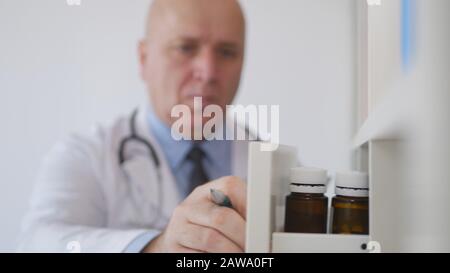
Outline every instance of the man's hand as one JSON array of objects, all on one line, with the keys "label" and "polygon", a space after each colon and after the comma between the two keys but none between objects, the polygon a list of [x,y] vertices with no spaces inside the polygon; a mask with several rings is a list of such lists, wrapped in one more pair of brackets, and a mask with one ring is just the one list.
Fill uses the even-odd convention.
[{"label": "man's hand", "polygon": [[[165,230],[146,247],[143,252],[243,252],[245,247],[246,200],[246,184],[237,177],[227,176],[205,184],[196,188],[174,211],[168,225]],[[221,207],[213,203],[210,197],[210,190],[211,188],[220,190],[229,197],[234,208]]]}]

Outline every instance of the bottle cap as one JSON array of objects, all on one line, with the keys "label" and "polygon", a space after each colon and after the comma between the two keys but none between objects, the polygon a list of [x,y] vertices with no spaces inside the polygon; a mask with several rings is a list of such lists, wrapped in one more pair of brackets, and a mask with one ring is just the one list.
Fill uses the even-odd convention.
[{"label": "bottle cap", "polygon": [[291,182],[290,187],[291,192],[308,193],[326,193],[326,186],[328,179],[326,170],[318,168],[306,167],[296,167],[291,169],[290,178]]},{"label": "bottle cap", "polygon": [[348,172],[337,172],[335,180],[336,187],[335,191],[336,195],[348,196],[359,197],[369,197],[369,186],[368,177],[367,173],[354,171],[350,171]]}]

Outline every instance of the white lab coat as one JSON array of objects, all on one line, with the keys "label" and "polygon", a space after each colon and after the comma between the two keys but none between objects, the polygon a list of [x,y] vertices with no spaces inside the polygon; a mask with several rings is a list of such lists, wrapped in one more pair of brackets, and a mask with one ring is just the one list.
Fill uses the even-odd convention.
[{"label": "white lab coat", "polygon": [[[136,122],[138,135],[144,138],[152,144],[161,162],[161,186],[162,198],[157,196],[158,188],[155,165],[148,155],[148,151],[143,151],[126,162],[125,167],[120,167],[118,155],[120,141],[130,134],[130,115],[122,116],[108,126],[99,126],[89,136],[73,136],[55,146],[45,159],[36,183],[31,202],[31,207],[23,222],[18,251],[49,252],[68,252],[74,246],[82,252],[122,252],[138,236],[150,230],[161,230],[168,222],[173,210],[182,200],[164,154],[152,135],[146,118],[147,109],[143,107],[139,109]],[[248,141],[234,141],[232,147],[232,173],[246,180]],[[154,223],[156,202],[161,202],[162,214]],[[127,173],[133,179],[126,179]]]}]

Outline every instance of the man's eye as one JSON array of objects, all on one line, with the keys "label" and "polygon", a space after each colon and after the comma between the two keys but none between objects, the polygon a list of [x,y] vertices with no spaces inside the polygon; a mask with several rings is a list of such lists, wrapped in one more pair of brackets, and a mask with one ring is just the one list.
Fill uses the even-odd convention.
[{"label": "man's eye", "polygon": [[177,49],[178,49],[178,51],[184,54],[188,54],[187,55],[194,53],[195,49],[195,45],[189,44],[183,44],[179,45]]},{"label": "man's eye", "polygon": [[237,54],[236,50],[227,48],[221,48],[223,49],[219,49],[219,54],[224,57],[227,58],[233,58],[237,56]]}]

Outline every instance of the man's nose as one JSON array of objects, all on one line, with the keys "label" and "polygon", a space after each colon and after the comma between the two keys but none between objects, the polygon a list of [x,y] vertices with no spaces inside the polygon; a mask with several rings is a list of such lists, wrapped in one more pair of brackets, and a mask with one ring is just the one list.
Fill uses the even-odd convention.
[{"label": "man's nose", "polygon": [[218,73],[218,63],[215,55],[213,49],[206,49],[201,51],[195,60],[194,65],[194,75],[195,79],[205,82],[209,83],[213,82],[217,79]]}]

